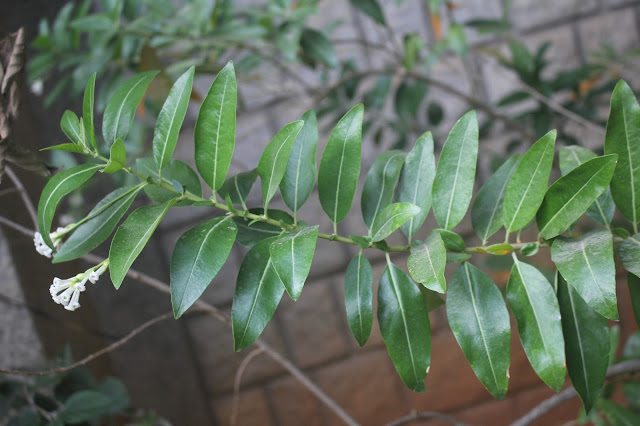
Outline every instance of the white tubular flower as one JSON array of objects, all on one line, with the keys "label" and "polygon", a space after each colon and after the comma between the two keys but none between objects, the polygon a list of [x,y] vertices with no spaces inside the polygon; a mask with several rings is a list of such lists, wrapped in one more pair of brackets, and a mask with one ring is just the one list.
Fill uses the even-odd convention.
[{"label": "white tubular flower", "polygon": [[89,273],[88,280],[93,284],[95,284],[98,280],[100,276],[101,275],[105,272],[109,265],[108,260],[106,260],[100,264],[98,268],[99,269],[94,270]]},{"label": "white tubular flower", "polygon": [[34,245],[38,253],[46,257],[51,258],[54,251],[61,245],[63,237],[71,230],[77,225],[72,224],[64,228],[60,227],[56,229],[56,231],[50,234],[50,239],[52,240],[54,248],[50,248],[44,241],[41,234],[37,231],[34,235]]},{"label": "white tubular flower", "polygon": [[68,311],[73,311],[80,307],[79,300],[80,293],[86,290],[86,282],[90,281],[95,284],[101,275],[107,270],[109,263],[108,259],[101,263],[71,278],[65,279],[54,278],[53,284],[50,287],[50,293],[55,303],[62,304]]},{"label": "white tubular flower", "polygon": [[47,246],[43,239],[41,234],[37,231],[34,235],[34,245],[38,253],[46,257],[51,258],[53,251],[50,247]]}]

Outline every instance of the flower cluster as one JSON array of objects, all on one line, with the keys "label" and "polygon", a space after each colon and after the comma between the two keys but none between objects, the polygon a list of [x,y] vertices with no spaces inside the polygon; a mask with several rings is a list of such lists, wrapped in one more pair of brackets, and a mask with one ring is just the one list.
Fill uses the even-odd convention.
[{"label": "flower cluster", "polygon": [[54,278],[53,284],[50,287],[50,293],[55,302],[64,306],[66,310],[73,311],[80,307],[79,300],[80,293],[86,290],[85,283],[89,281],[94,284],[98,281],[99,277],[105,272],[109,265],[108,259],[86,271],[71,278],[65,279]]},{"label": "flower cluster", "polygon": [[63,237],[75,227],[75,223],[64,228],[60,227],[54,232],[50,234],[50,239],[52,240],[54,248],[49,247],[44,241],[39,231],[34,234],[34,245],[38,253],[51,259],[52,254],[59,247],[62,242]]}]

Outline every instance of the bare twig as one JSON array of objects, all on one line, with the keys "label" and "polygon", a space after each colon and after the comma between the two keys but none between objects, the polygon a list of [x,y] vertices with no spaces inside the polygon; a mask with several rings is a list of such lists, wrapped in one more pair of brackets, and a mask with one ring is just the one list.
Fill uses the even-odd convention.
[{"label": "bare twig", "polygon": [[15,193],[16,193],[20,192],[16,189],[18,188],[10,188],[0,191],[0,197],[1,197]]},{"label": "bare twig", "polygon": [[232,401],[232,409],[230,419],[230,425],[233,426],[237,425],[238,409],[239,411],[240,391],[242,377],[246,369],[254,358],[264,352],[262,348],[257,348],[250,353],[244,358],[237,371],[234,380],[234,391]]},{"label": "bare twig", "polygon": [[28,194],[21,181],[8,165],[5,169],[6,174],[9,176],[20,195],[31,219],[34,228],[38,229],[38,223],[36,211],[33,204],[30,199]]},{"label": "bare twig", "polygon": [[397,419],[387,424],[386,426],[398,426],[402,425],[407,424],[415,420],[424,420],[441,419],[451,423],[457,426],[465,426],[466,424],[458,421],[452,417],[442,413],[434,412],[422,412],[413,410],[410,414],[403,417]]}]

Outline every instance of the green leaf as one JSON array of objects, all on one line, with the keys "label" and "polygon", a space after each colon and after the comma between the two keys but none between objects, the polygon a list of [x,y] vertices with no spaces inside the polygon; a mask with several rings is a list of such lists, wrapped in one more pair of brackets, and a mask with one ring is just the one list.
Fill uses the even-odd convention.
[{"label": "green leaf", "polygon": [[[202,189],[200,179],[194,170],[186,163],[180,160],[175,159],[171,159],[165,167],[163,171],[162,182],[171,185],[173,181],[177,181],[186,188],[186,191],[198,197],[202,197]],[[147,185],[144,190],[148,197],[155,202],[160,203],[170,200],[180,195],[175,192],[157,185]],[[160,179],[156,164],[152,158],[142,158],[136,160],[135,170],[145,176],[149,176],[156,180]],[[194,203],[189,200],[183,200],[175,204],[178,206],[186,206]]]},{"label": "green leaf", "polygon": [[338,65],[338,58],[332,43],[321,31],[309,28],[305,28],[302,32],[300,43],[303,52],[310,57],[313,61],[317,61],[322,63],[330,68],[336,68]]},{"label": "green leaf", "polygon": [[607,399],[602,399],[598,401],[598,406],[610,421],[610,424],[618,426],[621,425],[628,426],[632,426],[640,424],[640,416],[628,408],[615,403]]},{"label": "green leaf", "polygon": [[362,192],[361,203],[362,212],[365,224],[370,230],[380,212],[391,203],[396,185],[405,159],[405,153],[398,150],[393,150],[382,153],[378,156],[369,170],[366,177]]},{"label": "green leaf", "polygon": [[178,136],[181,127],[187,110],[191,94],[195,69],[193,66],[179,77],[173,85],[165,102],[159,114],[154,131],[153,146],[153,156],[158,169],[162,171],[163,167],[169,162],[177,144]]},{"label": "green leaf", "polygon": [[260,335],[273,315],[280,301],[285,289],[273,267],[270,255],[270,246],[278,238],[269,238],[259,242],[247,253],[239,271],[232,306],[232,324],[234,340],[234,350],[239,351],[253,343]]},{"label": "green leaf", "polygon": [[511,253],[514,251],[514,247],[510,244],[506,243],[497,243],[499,244],[494,244],[486,247],[482,250],[488,254],[497,255],[506,255]]},{"label": "green leaf", "polygon": [[406,273],[394,265],[387,258],[387,265],[381,278],[378,293],[378,319],[380,330],[391,359],[404,383],[412,390],[418,392],[425,392],[425,380],[430,364],[431,345],[430,326],[428,312],[421,292]]},{"label": "green leaf", "polygon": [[270,250],[271,261],[276,272],[288,293],[293,300],[298,300],[310,270],[316,246],[316,242],[318,235],[318,225],[311,227],[307,227],[300,229],[292,230],[285,233],[272,243]]},{"label": "green leaf", "polygon": [[97,150],[97,145],[95,133],[94,118],[94,99],[95,87],[96,73],[94,72],[88,81],[85,88],[83,99],[83,121],[84,129],[93,148]]},{"label": "green leaf", "polygon": [[377,23],[386,27],[386,23],[384,13],[380,5],[377,0],[350,0],[351,5],[367,15],[371,18]]},{"label": "green leaf", "polygon": [[229,168],[235,145],[237,87],[233,63],[229,62],[218,74],[214,80],[204,100],[199,112],[194,131],[195,153],[196,168],[208,186],[215,192],[222,186]]},{"label": "green leaf", "polygon": [[363,107],[361,103],[354,107],[341,118],[330,136],[328,143],[323,153],[318,172],[318,195],[323,209],[334,223],[338,223],[347,215],[354,197],[360,172],[361,160]]},{"label": "green leaf", "polygon": [[557,132],[552,130],[536,142],[521,159],[506,188],[503,205],[503,221],[507,232],[511,232],[521,230],[531,222],[542,202],[548,186],[548,182],[553,163],[554,149]]},{"label": "green leaf", "polygon": [[613,253],[613,242],[611,234],[604,230],[594,230],[578,238],[559,237],[552,242],[551,255],[553,261],[562,275],[571,286],[575,288],[585,302],[599,313],[605,317],[614,320],[618,319],[616,296],[615,267]]},{"label": "green leaf", "polygon": [[345,275],[345,298],[346,312],[349,326],[352,333],[360,346],[364,346],[371,334],[373,316],[372,312],[373,282],[373,273],[371,265],[367,258],[360,253],[351,260],[347,268]]},{"label": "green leaf", "polygon": [[634,314],[635,319],[637,324],[640,324],[640,279],[635,275],[631,273],[627,273],[627,280],[631,303]]},{"label": "green leaf", "polygon": [[76,114],[70,110],[66,110],[63,115],[60,124],[61,128],[65,134],[72,142],[81,146],[84,146],[84,136],[81,129],[79,120]]},{"label": "green leaf", "polygon": [[601,157],[597,157],[582,164],[552,184],[545,195],[536,217],[540,236],[545,239],[549,239],[558,235],[570,227],[572,223],[579,219],[585,212],[605,190],[608,186],[616,166],[616,155],[608,155]]},{"label": "green leaf", "polygon": [[173,199],[161,204],[141,207],[132,212],[118,229],[115,234],[111,243],[109,254],[109,266],[110,276],[115,288],[118,290],[130,267],[141,252],[169,208],[177,201]]},{"label": "green leaf", "polygon": [[446,308],[448,320],[455,337],[473,370],[482,383],[495,398],[501,399],[505,397],[509,380],[508,375],[508,370],[510,362],[510,330],[509,315],[499,290],[488,276],[469,263],[465,262],[455,272],[449,284]]},{"label": "green leaf", "polygon": [[565,361],[565,351],[559,307],[554,289],[542,273],[532,266],[519,261],[514,257],[514,265],[506,289],[506,296],[510,307],[515,316],[521,341],[531,365],[542,380],[550,387],[557,392],[563,387],[566,373],[564,365]]},{"label": "green leaf", "polygon": [[464,30],[462,26],[456,23],[452,23],[449,28],[447,36],[447,42],[450,49],[456,54],[460,56],[465,56],[467,53],[469,48],[466,36]]},{"label": "green leaf", "polygon": [[616,251],[625,269],[635,275],[640,277],[640,234],[636,234],[618,243]]},{"label": "green leaf", "polygon": [[611,192],[616,205],[623,215],[635,225],[640,219],[640,146],[637,142],[640,138],[640,108],[633,92],[626,82],[620,80],[616,86],[611,97],[611,108],[606,130],[605,143],[605,154],[618,154],[618,162],[611,183]]},{"label": "green leaf", "polygon": [[411,248],[411,253],[407,262],[408,270],[413,280],[424,285],[427,289],[441,293],[446,293],[446,283],[444,274],[446,263],[446,250],[440,234],[433,231],[424,243],[414,244]]},{"label": "green leaf", "polygon": [[223,185],[218,190],[219,195],[223,198],[229,197],[234,204],[241,204],[246,210],[246,200],[258,176],[257,168],[249,171],[239,173],[227,179]]},{"label": "green leaf", "polygon": [[[563,175],[565,175],[580,165],[589,160],[596,158],[596,154],[585,148],[579,146],[559,147],[559,164]],[[599,196],[586,212],[587,216],[596,222],[606,227],[611,221],[615,212],[615,207],[609,186],[604,193]]]},{"label": "green leaf", "polygon": [[530,243],[526,244],[520,249],[521,254],[525,256],[531,256],[535,255],[538,251],[539,249],[539,243],[535,242]]},{"label": "green leaf", "polygon": [[113,173],[118,171],[125,167],[126,167],[126,150],[124,142],[121,138],[117,138],[111,146],[110,151],[110,156],[109,160],[107,164],[102,171],[104,173]]},{"label": "green leaf", "polygon": [[362,248],[367,248],[371,246],[371,238],[369,237],[353,235],[349,237],[355,244]]},{"label": "green leaf", "polygon": [[84,153],[85,151],[83,147],[74,143],[65,143],[52,146],[51,146],[40,149],[41,151],[52,150],[58,150],[70,152],[80,153]]},{"label": "green leaf", "polygon": [[104,242],[113,231],[120,220],[128,210],[141,188],[140,186],[132,187],[119,188],[109,194],[99,202],[89,214],[90,219],[85,222],[76,228],[73,233],[62,246],[58,251],[53,260],[53,263],[58,263],[76,259],[89,252]]},{"label": "green leaf", "polygon": [[316,157],[318,141],[318,131],[316,115],[312,109],[303,114],[300,120],[304,121],[304,125],[298,134],[293,144],[290,155],[282,181],[280,183],[280,190],[284,202],[293,212],[297,212],[307,199],[313,190],[316,178]]},{"label": "green leaf", "polygon": [[602,391],[609,362],[609,329],[607,320],[591,308],[579,295],[573,287],[568,285],[561,276],[558,280],[558,297],[565,343],[567,370],[573,385],[583,402],[586,413],[590,411]]},{"label": "green leaf", "polygon": [[275,135],[265,149],[260,159],[257,169],[261,179],[261,186],[265,211],[268,209],[268,205],[270,201],[275,194],[285,173],[288,160],[294,141],[305,123],[301,121],[296,121],[285,126]]},{"label": "green leaf", "polygon": [[176,243],[171,259],[170,277],[171,299],[175,319],[179,318],[203,293],[225,263],[233,245],[238,229],[230,216],[223,216],[214,218],[198,225],[183,234]]},{"label": "green leaf", "polygon": [[112,377],[108,377],[98,386],[98,391],[109,398],[111,400],[109,409],[105,415],[114,415],[124,411],[130,405],[130,399],[125,385],[118,379]]},{"label": "green leaf", "polygon": [[409,202],[417,206],[421,209],[420,213],[412,218],[401,227],[403,233],[409,238],[420,228],[427,216],[431,207],[432,200],[431,193],[432,186],[435,174],[435,168],[434,145],[431,133],[427,132],[418,138],[413,148],[406,156],[398,184],[397,193],[396,197],[398,202]]},{"label": "green leaf", "polygon": [[93,33],[110,31],[113,28],[114,24],[113,20],[104,15],[99,14],[84,16],[76,19],[71,22],[70,27],[74,29],[79,31]]},{"label": "green leaf", "polygon": [[50,238],[51,226],[57,205],[62,198],[77,188],[89,179],[102,166],[94,164],[84,164],[64,171],[57,174],[48,181],[41,194],[38,206],[38,217],[39,231],[45,243],[51,248],[53,248],[53,243]]},{"label": "green leaf", "polygon": [[447,252],[446,257],[446,263],[448,264],[461,263],[471,258],[471,254],[465,253],[464,253]]},{"label": "green leaf", "polygon": [[75,424],[87,422],[95,422],[110,411],[110,407],[112,402],[111,398],[98,391],[92,390],[82,390],[72,394],[65,402],[61,410],[60,415],[66,424]]},{"label": "green leaf", "polygon": [[[250,248],[263,239],[271,237],[278,236],[283,232],[282,228],[271,224],[260,221],[252,223],[251,219],[235,216],[233,219],[238,227],[238,233],[236,240],[239,244]],[[293,224],[293,218],[286,212],[273,209],[269,211],[269,218],[288,224]],[[265,211],[261,208],[253,208],[248,212],[258,215],[262,215]]]},{"label": "green leaf", "polygon": [[454,232],[442,229],[434,229],[433,232],[440,234],[446,249],[451,251],[458,252],[464,252],[466,248],[465,242],[459,235]]},{"label": "green leaf", "polygon": [[420,208],[410,203],[406,203],[395,203],[388,206],[383,209],[372,225],[370,234],[373,242],[381,241],[383,240],[411,218],[420,213]]},{"label": "green leaf", "polygon": [[434,214],[439,225],[448,230],[453,229],[463,218],[467,210],[471,198],[475,176],[478,146],[478,130],[477,119],[475,111],[470,111],[460,118],[451,131],[442,149],[441,155],[437,166],[432,190]]},{"label": "green leaf", "polygon": [[110,147],[118,138],[125,139],[132,124],[134,115],[137,107],[140,103],[150,83],[159,71],[149,71],[135,75],[120,86],[108,102],[103,117],[102,133],[105,141]]},{"label": "green leaf", "polygon": [[503,225],[503,205],[506,188],[512,177],[522,158],[522,155],[518,154],[511,157],[501,165],[498,169],[485,183],[478,192],[475,198],[471,211],[471,219],[473,228],[477,236],[482,239],[484,245],[488,239],[500,229]]}]

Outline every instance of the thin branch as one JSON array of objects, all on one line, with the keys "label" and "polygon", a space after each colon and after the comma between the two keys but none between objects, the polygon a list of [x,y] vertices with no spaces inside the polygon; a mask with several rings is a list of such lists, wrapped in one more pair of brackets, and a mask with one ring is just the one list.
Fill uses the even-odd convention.
[{"label": "thin branch", "polygon": [[434,412],[428,412],[412,411],[411,413],[403,417],[397,419],[387,424],[386,426],[398,426],[410,423],[416,420],[424,420],[441,419],[446,421],[454,425],[459,426],[465,426],[466,424],[458,421],[452,417],[442,413]]},{"label": "thin branch", "polygon": [[230,425],[233,426],[237,425],[237,420],[239,408],[240,396],[240,389],[241,385],[242,377],[246,369],[254,358],[264,352],[262,348],[257,348],[250,353],[244,358],[237,371],[234,380],[234,391],[232,401],[232,409],[230,419]]},{"label": "thin branch", "polygon": [[15,193],[20,192],[16,189],[18,188],[10,188],[0,191],[0,197],[1,197]]},{"label": "thin branch", "polygon": [[30,199],[28,194],[21,181],[8,165],[5,169],[6,174],[9,176],[20,195],[23,201],[28,213],[30,217],[34,228],[38,229],[38,221],[36,211],[33,204]]}]

